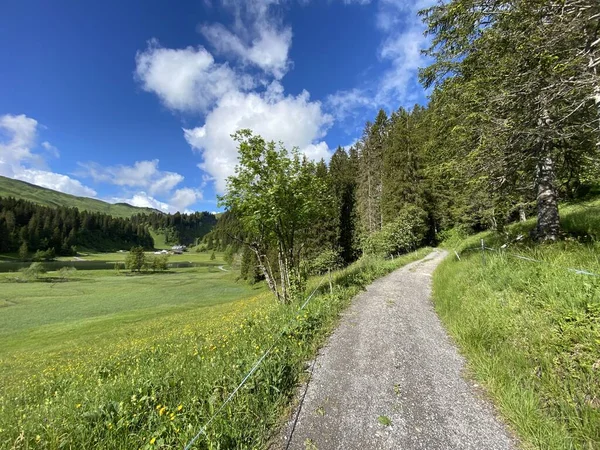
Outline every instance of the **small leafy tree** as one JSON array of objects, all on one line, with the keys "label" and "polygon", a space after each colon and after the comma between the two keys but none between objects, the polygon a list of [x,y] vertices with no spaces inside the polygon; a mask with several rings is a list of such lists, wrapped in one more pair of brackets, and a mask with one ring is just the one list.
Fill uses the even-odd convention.
[{"label": "small leafy tree", "polygon": [[210,260],[213,261],[217,258],[216,257],[215,251],[212,251],[212,252],[210,256]]},{"label": "small leafy tree", "polygon": [[47,272],[42,263],[38,262],[33,262],[29,267],[21,269],[20,271],[24,276],[26,280],[38,279],[43,273]]},{"label": "small leafy tree", "polygon": [[29,251],[28,247],[27,242],[24,241],[20,247],[19,250],[18,255],[19,253],[19,259],[24,260],[26,260],[28,257]]},{"label": "small leafy tree", "polygon": [[147,265],[146,256],[143,247],[132,247],[130,251],[125,260],[125,266],[128,270],[140,272]]},{"label": "small leafy tree", "polygon": [[250,130],[240,130],[233,137],[239,144],[239,162],[234,175],[227,180],[227,193],[219,198],[220,204],[236,214],[243,228],[244,242],[253,252],[270,289],[278,300],[285,303],[291,301],[294,293],[300,290],[303,282],[300,272],[300,264],[303,257],[303,245],[306,241],[312,226],[321,213],[320,199],[326,198],[324,182],[316,175],[316,165],[301,156],[296,148],[290,154],[281,144],[277,145],[273,142],[266,142],[262,137],[254,135]]},{"label": "small leafy tree", "polygon": [[43,250],[37,250],[34,255],[32,260],[38,262],[43,261],[50,261],[54,260],[56,256],[56,252],[54,248],[53,248],[42,251]]},{"label": "small leafy tree", "polygon": [[77,269],[74,267],[62,267],[59,271],[59,275],[62,280],[66,281],[75,273]]},{"label": "small leafy tree", "polygon": [[153,272],[164,271],[168,270],[168,255],[164,254],[165,255],[161,255],[150,258],[149,263],[148,265]]}]

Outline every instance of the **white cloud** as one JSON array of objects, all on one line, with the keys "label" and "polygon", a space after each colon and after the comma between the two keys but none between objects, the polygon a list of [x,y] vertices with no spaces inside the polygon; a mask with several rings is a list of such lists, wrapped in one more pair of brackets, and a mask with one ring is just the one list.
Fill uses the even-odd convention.
[{"label": "white cloud", "polygon": [[226,56],[232,56],[245,64],[251,64],[279,80],[285,75],[291,64],[288,58],[292,40],[292,31],[290,27],[282,25],[279,16],[273,11],[274,7],[285,2],[278,0],[257,0],[246,2],[223,0],[221,4],[232,12],[235,19],[230,30],[221,23],[200,25],[198,29],[212,45],[218,54]]},{"label": "white cloud", "polygon": [[362,108],[375,107],[376,105],[372,96],[370,96],[364,91],[357,88],[344,91],[339,91],[327,97],[326,102],[328,109],[332,111],[335,116],[338,120],[342,120],[352,115],[356,115],[357,110]]},{"label": "white cloud", "polygon": [[311,102],[306,91],[295,97],[283,95],[281,87],[276,81],[273,86],[264,93],[250,93],[232,92],[224,96],[217,105],[207,116],[203,126],[191,129],[184,129],[184,137],[192,147],[202,152],[203,162],[199,167],[215,179],[217,191],[224,192],[226,178],[234,173],[234,169],[237,163],[237,148],[230,135],[240,129],[247,128],[269,140],[282,141],[288,148],[297,147],[309,157],[319,159],[330,154],[326,144],[320,140],[325,134],[332,121],[331,117],[323,112],[319,102]]},{"label": "white cloud", "polygon": [[145,192],[141,191],[141,192],[135,194],[131,197],[127,198],[114,197],[109,200],[109,202],[114,203],[127,203],[133,206],[140,207],[153,208],[163,212],[170,212],[172,208],[168,204],[160,201],[149,195]]},{"label": "white cloud", "polygon": [[365,112],[380,108],[396,109],[400,105],[410,108],[418,99],[422,89],[418,81],[418,69],[427,65],[427,58],[420,52],[428,46],[428,38],[424,36],[425,26],[418,14],[419,11],[435,4],[437,0],[418,0],[411,2],[403,0],[379,0],[376,21],[377,27],[382,33],[382,41],[378,53],[380,60],[390,66],[368,87],[339,91],[327,97],[327,108],[339,121],[351,117],[356,119],[359,111],[364,117]]},{"label": "white cloud", "polygon": [[251,77],[239,76],[226,64],[215,63],[213,56],[202,47],[188,47],[184,49],[170,49],[161,47],[156,39],[149,41],[147,49],[136,54],[136,68],[135,75],[144,90],[155,93],[168,109],[187,112],[203,112],[210,108],[219,97],[232,90],[248,88],[252,86]]},{"label": "white cloud", "polygon": [[0,131],[6,140],[0,144],[0,157],[5,164],[19,164],[23,161],[31,160],[34,157],[30,149],[36,145],[38,122],[34,119],[28,117],[24,115],[13,115],[7,114],[0,117]]},{"label": "white cloud", "polygon": [[74,195],[88,197],[96,197],[97,193],[96,191],[84,185],[79,181],[68,176],[43,170],[29,169],[24,169],[14,174],[14,178],[30,183],[58,191]]},{"label": "white cloud", "polygon": [[244,63],[256,65],[267,73],[272,75],[277,79],[281,79],[287,71],[289,66],[288,55],[292,40],[292,32],[290,28],[277,29],[267,22],[261,22],[254,25],[255,31],[255,36],[250,42],[246,43],[238,36],[230,31],[221,24],[205,25],[201,27],[201,32],[214,47],[217,53],[225,55],[233,55]]},{"label": "white cloud", "polygon": [[[96,191],[84,185],[79,181],[68,176],[45,170],[45,158],[33,150],[36,146],[38,122],[34,119],[23,115],[13,115],[7,114],[0,116],[0,142],[0,175],[21,180],[44,187],[75,195],[92,197],[96,196]],[[58,153],[56,148],[46,141],[40,145],[47,151],[51,153]]]},{"label": "white cloud", "polygon": [[184,188],[176,190],[170,200],[170,203],[177,211],[182,212],[186,211],[188,207],[192,205],[203,198],[201,191],[189,188]]},{"label": "white cloud", "polygon": [[120,165],[104,167],[96,163],[79,163],[83,169],[81,176],[89,176],[97,182],[103,182],[119,186],[143,188],[147,190],[152,195],[170,193],[172,189],[183,181],[184,177],[178,173],[159,170],[159,159],[138,161],[131,166]]},{"label": "white cloud", "polygon": [[152,208],[167,213],[173,213],[177,212],[186,213],[192,212],[187,208],[203,198],[201,191],[189,188],[183,188],[175,191],[168,202],[164,202],[156,198],[145,191],[140,191],[130,196],[114,197],[108,200],[110,203],[127,203],[133,206],[139,207]]},{"label": "white cloud", "polygon": [[47,152],[53,156],[53,157],[58,158],[60,157],[60,154],[58,150],[55,146],[51,144],[47,141],[43,141],[41,145]]}]

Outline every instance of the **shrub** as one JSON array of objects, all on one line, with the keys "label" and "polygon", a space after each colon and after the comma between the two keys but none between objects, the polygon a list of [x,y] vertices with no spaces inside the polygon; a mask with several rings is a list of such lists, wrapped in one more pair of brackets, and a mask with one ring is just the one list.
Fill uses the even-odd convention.
[{"label": "shrub", "polygon": [[21,269],[20,271],[24,276],[26,280],[38,279],[43,273],[47,272],[42,263],[38,262],[33,262],[29,267]]},{"label": "shrub", "polygon": [[63,267],[59,270],[59,274],[60,278],[64,281],[68,280],[69,277],[75,273],[77,269],[74,267]]},{"label": "shrub", "polygon": [[145,255],[143,247],[132,247],[130,251],[125,260],[125,267],[133,272],[136,271],[140,272],[141,270],[147,266],[146,255]]},{"label": "shrub", "polygon": [[38,262],[43,261],[49,261],[54,260],[56,256],[56,252],[54,248],[52,248],[44,251],[40,250],[37,250],[34,255],[33,260],[34,261]]},{"label": "shrub", "polygon": [[423,210],[415,206],[408,206],[401,210],[395,220],[387,224],[378,232],[372,234],[363,240],[363,253],[367,255],[386,256],[397,254],[403,254],[413,250],[420,246],[424,241],[427,231],[427,213]]},{"label": "shrub", "polygon": [[154,272],[160,271],[164,271],[168,270],[168,255],[164,254],[162,255],[161,255],[149,258],[148,267]]}]

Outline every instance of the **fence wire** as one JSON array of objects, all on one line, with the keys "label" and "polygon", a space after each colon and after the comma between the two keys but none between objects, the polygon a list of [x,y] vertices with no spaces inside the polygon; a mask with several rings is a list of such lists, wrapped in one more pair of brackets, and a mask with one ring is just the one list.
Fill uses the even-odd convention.
[{"label": "fence wire", "polygon": [[224,402],[203,426],[201,426],[198,432],[188,443],[184,448],[184,450],[189,450],[194,443],[204,434],[206,436],[206,430],[221,412],[229,402],[233,399],[236,394],[252,376],[258,369],[261,364],[265,359],[269,355],[279,342],[292,323],[295,322],[301,311],[306,307],[317,291],[321,286],[328,275],[325,275],[303,304],[297,311],[294,316],[286,325],[276,338],[272,344],[255,363],[247,374],[238,385],[231,393]]}]

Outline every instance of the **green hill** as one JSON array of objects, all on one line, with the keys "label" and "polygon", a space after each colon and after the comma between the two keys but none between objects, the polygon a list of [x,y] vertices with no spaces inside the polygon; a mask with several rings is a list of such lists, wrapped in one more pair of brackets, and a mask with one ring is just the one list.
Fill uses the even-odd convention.
[{"label": "green hill", "polygon": [[21,181],[0,176],[0,197],[12,197],[25,200],[46,206],[53,207],[59,206],[70,207],[75,207],[82,210],[107,214],[116,217],[130,217],[136,214],[160,212],[154,209],[137,207],[124,203],[111,204],[100,200],[84,197],[80,197],[63,193]]}]

